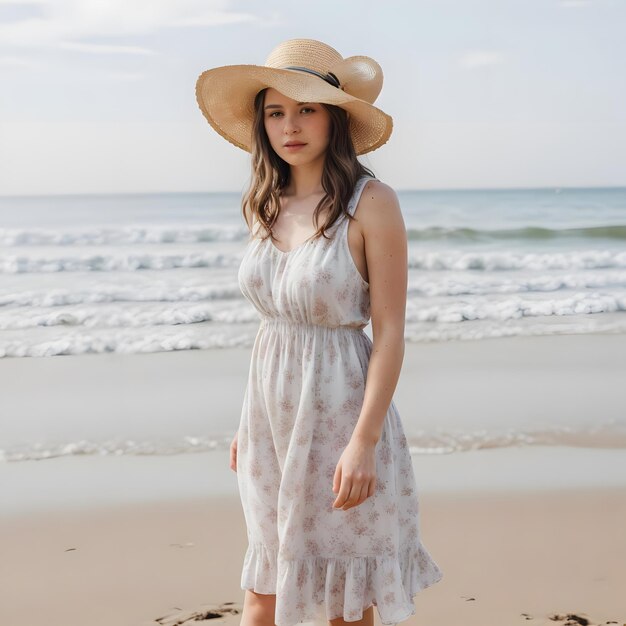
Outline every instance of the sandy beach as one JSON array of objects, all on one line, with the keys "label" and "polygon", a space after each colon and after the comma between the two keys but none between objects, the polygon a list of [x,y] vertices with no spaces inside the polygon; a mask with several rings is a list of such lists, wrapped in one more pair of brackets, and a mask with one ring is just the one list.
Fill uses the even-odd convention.
[{"label": "sandy beach", "polygon": [[[238,498],[225,497],[154,503],[71,513],[56,512],[23,518],[15,516],[0,523],[0,541],[2,558],[0,624],[15,626],[43,623],[53,626],[156,626],[160,624],[239,623],[244,593],[239,587],[240,569],[246,546],[245,526]],[[416,596],[416,615],[406,621],[407,626],[462,624],[467,626],[512,625],[528,621],[537,624],[623,624],[626,620],[623,591],[626,580],[626,533],[622,532],[626,511],[626,488],[567,491],[426,494],[422,498],[421,534],[444,571],[444,580]],[[565,620],[568,613],[587,618],[590,622]],[[212,611],[218,615],[202,621],[195,618]]]},{"label": "sandy beach", "polygon": [[[235,473],[228,468],[228,450],[221,448],[169,455],[67,451],[56,458],[0,463],[0,625],[29,626],[40,623],[56,626],[151,626],[209,622],[239,624],[244,593],[239,584],[247,540]],[[500,445],[451,453],[415,453],[412,457],[420,495],[422,540],[444,572],[444,580],[415,596],[416,612],[406,625],[508,626],[528,621],[538,624],[625,624],[626,610],[622,589],[626,588],[626,460],[618,422],[613,432],[585,432],[585,444],[564,430],[554,445]],[[420,425],[432,431],[437,422],[472,432],[517,413],[524,425],[615,423],[624,411],[624,335],[585,335],[408,345],[397,400],[410,435],[419,438]],[[80,432],[94,441],[117,433],[147,432],[172,437],[204,423],[204,431],[231,433],[236,428],[248,362],[246,349],[129,355],[112,354],[0,361],[3,388],[1,410],[12,414],[9,433],[19,442],[20,429],[62,442]]]}]

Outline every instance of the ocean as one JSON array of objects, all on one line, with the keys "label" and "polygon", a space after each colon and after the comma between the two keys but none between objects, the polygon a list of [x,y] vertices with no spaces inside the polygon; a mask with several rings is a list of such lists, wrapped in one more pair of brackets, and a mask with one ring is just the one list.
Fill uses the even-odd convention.
[{"label": "ocean", "polygon": [[[15,462],[73,456],[156,456],[227,450],[239,418],[248,353],[258,329],[259,315],[240,293],[236,276],[248,237],[237,193],[146,194],[0,197],[0,361],[5,371],[32,371],[15,365],[38,361],[37,389],[0,380],[0,461]],[[614,334],[626,332],[626,188],[550,189],[443,191],[398,191],[409,238],[409,274],[405,336],[408,344],[483,342],[499,337]],[[406,401],[402,417],[413,454],[435,454],[523,445],[626,447],[626,416],[621,407],[602,402],[602,389],[615,390],[623,369],[594,389],[593,409],[578,401],[575,409],[538,416],[509,407],[483,411],[477,404],[467,413],[451,406],[443,418],[433,408]],[[169,361],[181,367],[167,370],[162,360],[145,362],[146,354],[198,351],[196,355],[216,356],[225,348],[244,348],[239,369],[209,370],[207,361]],[[533,376],[545,376],[545,391],[556,407],[570,384],[564,372],[534,367],[532,354],[528,361],[528,389],[534,394]],[[226,389],[218,416],[204,406],[203,385]],[[134,361],[125,379],[116,379],[119,353]],[[91,354],[93,358],[73,369],[73,358]],[[459,365],[456,379],[471,388]],[[452,376],[455,363],[439,365]],[[205,380],[196,377],[198,368],[206,368]],[[478,371],[472,381],[482,385]]]},{"label": "ocean", "polygon": [[[252,346],[259,316],[238,290],[237,271],[248,235],[239,206],[239,193],[174,193],[164,194],[0,197],[0,358],[41,357],[110,352],[128,353]],[[406,314],[406,341],[411,342],[485,339],[502,336],[571,333],[624,332],[626,322],[626,188],[461,191],[398,191],[409,238],[409,279]]]}]

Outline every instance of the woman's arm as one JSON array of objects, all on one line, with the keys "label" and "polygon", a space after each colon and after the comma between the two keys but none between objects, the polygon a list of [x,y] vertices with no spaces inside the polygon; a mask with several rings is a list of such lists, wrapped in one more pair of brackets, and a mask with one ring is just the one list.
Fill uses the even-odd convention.
[{"label": "woman's arm", "polygon": [[338,462],[333,479],[333,491],[337,496],[332,507],[348,510],[374,494],[376,489],[376,468],[375,451],[399,376],[404,356],[404,331],[408,266],[406,231],[397,196],[390,187],[378,181],[367,182],[360,199],[357,218],[363,236],[370,289],[371,319],[373,331],[373,345],[368,367],[363,403],[358,420],[351,437]]},{"label": "woman's arm", "polygon": [[374,445],[380,438],[384,421],[398,381],[404,357],[404,334],[408,267],[407,234],[397,195],[391,187],[379,181],[370,181],[364,189],[359,203],[358,216],[363,235],[370,287],[371,315],[373,346],[368,369],[364,399],[360,416],[352,437]]}]

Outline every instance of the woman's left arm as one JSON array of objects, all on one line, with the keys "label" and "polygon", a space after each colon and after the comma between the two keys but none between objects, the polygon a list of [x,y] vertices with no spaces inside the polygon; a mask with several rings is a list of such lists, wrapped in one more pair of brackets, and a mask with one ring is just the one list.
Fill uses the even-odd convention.
[{"label": "woman's left arm", "polygon": [[385,418],[398,382],[404,357],[405,344],[404,339],[408,265],[407,234],[397,195],[392,188],[379,181],[371,181],[364,190],[359,213],[362,226],[370,287],[371,317],[373,344],[368,370],[363,404],[359,419],[353,433],[353,437],[375,445],[380,438]]},{"label": "woman's left arm", "polygon": [[359,205],[358,217],[364,241],[369,283],[373,342],[361,411],[349,443],[338,462],[333,479],[333,491],[337,496],[332,507],[346,510],[358,505],[374,493],[376,484],[375,447],[380,438],[384,423],[399,377],[404,357],[404,334],[408,267],[407,238],[405,225],[397,197],[393,189],[379,181],[369,181],[363,191]]}]

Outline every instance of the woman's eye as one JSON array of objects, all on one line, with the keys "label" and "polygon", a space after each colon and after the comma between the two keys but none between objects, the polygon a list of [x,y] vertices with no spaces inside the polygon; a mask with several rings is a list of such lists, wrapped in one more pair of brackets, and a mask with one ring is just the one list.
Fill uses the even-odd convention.
[{"label": "woman's eye", "polygon": [[[283,114],[279,111],[275,111],[269,115],[269,117],[273,117],[277,115],[278,114]],[[314,109],[313,109],[309,107],[305,107],[300,111],[309,111],[314,112]]]}]

